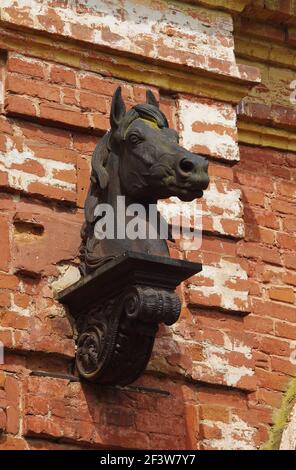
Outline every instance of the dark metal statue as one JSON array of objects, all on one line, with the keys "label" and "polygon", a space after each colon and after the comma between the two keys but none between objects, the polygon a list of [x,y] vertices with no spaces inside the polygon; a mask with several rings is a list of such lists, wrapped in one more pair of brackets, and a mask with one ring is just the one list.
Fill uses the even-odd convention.
[{"label": "dark metal statue", "polygon": [[[177,131],[169,129],[166,117],[160,110],[156,99],[151,91],[147,91],[147,102],[133,107],[127,113],[119,87],[113,95],[110,117],[111,128],[99,142],[93,154],[90,186],[85,205],[85,222],[82,229],[81,262],[80,267],[82,279],[59,295],[60,301],[68,306],[75,323],[78,334],[76,364],[79,373],[83,378],[105,384],[127,384],[136,379],[145,368],[150,356],[159,322],[171,324],[178,320],[180,312],[180,302],[175,292],[176,286],[184,279],[201,270],[200,264],[170,259],[166,241],[160,235],[158,222],[156,228],[157,236],[132,239],[119,233],[123,216],[125,225],[132,219],[124,210],[132,204],[140,203],[146,208],[144,224],[149,234],[149,205],[157,204],[157,200],[175,196],[186,202],[201,197],[209,182],[207,170],[208,162],[204,157],[191,153],[179,145]],[[101,204],[108,204],[113,208],[115,216],[113,221],[115,237],[99,238],[95,228],[103,215],[97,211]]]},{"label": "dark metal statue", "polygon": [[[160,111],[156,99],[151,91],[147,91],[147,103],[135,106],[127,112],[121,94],[119,87],[114,94],[112,102],[110,119],[111,129],[98,144],[93,155],[90,187],[85,204],[85,216],[86,220],[82,232],[81,265],[80,269],[83,275],[91,272],[103,263],[127,251],[153,254],[163,256],[169,256],[166,240],[160,239],[148,239],[132,240],[128,238],[122,239],[111,239],[97,240],[94,231],[96,220],[95,209],[100,202],[110,203],[117,215],[118,195],[124,195],[126,206],[136,202],[146,205],[151,204],[156,204],[157,200],[175,196],[185,201],[189,201],[202,196],[203,190],[207,188],[209,182],[207,170],[208,162],[205,158],[192,153],[186,150],[178,144],[178,135],[176,131],[168,128],[168,123],[164,114]],[[117,219],[115,217],[115,232]],[[147,217],[150,212],[146,210]]]}]

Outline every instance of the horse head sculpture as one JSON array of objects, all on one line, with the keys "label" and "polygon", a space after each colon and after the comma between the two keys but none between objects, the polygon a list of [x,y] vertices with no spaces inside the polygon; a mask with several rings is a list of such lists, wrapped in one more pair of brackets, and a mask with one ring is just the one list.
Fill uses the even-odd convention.
[{"label": "horse head sculpture", "polygon": [[150,204],[156,204],[157,200],[176,196],[185,201],[191,201],[202,196],[209,183],[207,170],[208,164],[207,160],[203,157],[190,152],[180,146],[177,132],[169,128],[167,119],[159,108],[156,98],[151,91],[147,91],[147,99],[145,104],[139,104],[127,111],[121,94],[121,89],[119,86],[113,95],[110,116],[111,128],[97,145],[92,158],[92,167],[89,190],[85,204],[85,223],[82,229],[81,259],[80,270],[83,275],[90,273],[109,260],[127,251],[146,253],[163,256],[169,256],[166,241],[159,237],[152,239],[131,240],[126,237],[119,237],[100,239],[96,237],[95,226],[99,217],[96,211],[97,206],[102,203],[109,204],[114,210],[115,216],[115,233],[121,216],[122,207],[118,207],[118,196],[125,196],[125,206],[135,203],[140,203],[146,206]]},{"label": "horse head sculpture", "polygon": [[[167,119],[158,106],[155,96],[148,90],[146,103],[137,105],[127,112],[121,94],[119,87],[113,95],[110,117],[111,128],[96,146],[93,156],[89,190],[85,205],[85,222],[82,228],[81,261],[80,268],[82,276],[79,281],[59,294],[59,300],[68,307],[75,325],[77,337],[76,370],[83,379],[105,385],[125,385],[134,381],[142,372],[148,363],[159,323],[171,325],[178,320],[181,310],[181,303],[175,291],[179,283],[201,270],[201,264],[170,258],[166,241],[157,222],[153,238],[150,234],[151,221],[150,208],[156,211],[156,219],[162,220],[156,208],[157,200],[175,196],[185,201],[201,197],[209,182],[207,171],[208,163],[204,157],[191,153],[178,144],[178,134],[168,127]],[[133,220],[131,208],[136,206],[141,208],[141,225],[148,236],[133,237],[125,231]],[[111,223],[114,236],[100,237],[104,220]]]}]

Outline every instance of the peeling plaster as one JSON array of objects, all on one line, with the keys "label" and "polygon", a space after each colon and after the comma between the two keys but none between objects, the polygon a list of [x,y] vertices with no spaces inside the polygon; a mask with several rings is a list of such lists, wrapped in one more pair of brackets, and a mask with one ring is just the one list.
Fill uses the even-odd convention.
[{"label": "peeling plaster", "polygon": [[[179,119],[182,124],[182,128],[180,133],[181,141],[185,148],[192,149],[196,146],[203,146],[207,147],[210,153],[214,155],[219,156],[227,160],[239,160],[239,152],[238,143],[230,134],[236,131],[236,114],[231,105],[223,104],[223,106],[218,104],[208,104],[181,99],[178,103],[179,109]],[[205,123],[206,124],[223,126],[226,129],[222,135],[214,131],[208,131],[198,132],[194,131],[192,127],[195,122]]]},{"label": "peeling plaster", "polygon": [[54,294],[56,294],[66,288],[72,285],[79,280],[81,276],[78,267],[76,267],[72,265],[58,265],[57,268],[61,274],[56,277],[49,279],[49,283],[51,284]]},{"label": "peeling plaster", "polygon": [[[254,370],[245,366],[234,366],[230,364],[227,359],[227,353],[231,351],[240,353],[248,359],[252,357],[251,349],[241,343],[234,341],[230,350],[225,347],[213,345],[203,341],[203,352],[204,358],[203,362],[207,367],[207,373],[210,373],[214,377],[221,374],[226,385],[233,387],[238,385],[239,381],[244,377],[254,375]],[[203,366],[199,367],[197,361],[194,368],[194,374],[201,372],[201,377],[204,369]],[[246,349],[248,353],[245,353]]]},{"label": "peeling plaster", "polygon": [[256,447],[254,443],[254,440],[256,432],[256,428],[252,427],[247,423],[234,414],[230,423],[226,423],[217,421],[213,422],[212,421],[204,420],[203,423],[209,426],[214,426],[220,429],[222,434],[222,439],[217,439],[205,440],[204,442],[210,446],[211,448],[215,448],[221,450],[256,450]]},{"label": "peeling plaster", "polygon": [[203,265],[203,269],[201,273],[196,274],[194,278],[205,277],[213,280],[213,286],[201,286],[189,284],[189,288],[196,291],[199,291],[203,296],[208,297],[212,295],[221,295],[221,306],[226,309],[231,310],[245,310],[248,305],[248,290],[241,290],[239,291],[226,286],[226,283],[242,280],[247,280],[248,278],[247,272],[237,263],[230,262],[222,258],[216,266]]},{"label": "peeling plaster", "polygon": [[[20,152],[13,145],[9,138],[6,144],[7,150],[5,153],[0,151],[0,169],[5,171],[8,170],[8,179],[10,186],[16,189],[27,191],[30,184],[36,182],[69,190],[75,190],[76,186],[75,184],[62,181],[53,177],[53,170],[75,170],[75,166],[73,164],[60,162],[54,160],[38,158],[33,153],[28,147],[24,146],[24,150]],[[21,165],[30,160],[37,162],[45,169],[45,176],[39,176],[34,174],[26,173],[25,171],[11,168],[13,164]]]},{"label": "peeling plaster", "polygon": [[[53,5],[55,13],[61,21],[63,34],[67,36],[73,35],[72,25],[84,26],[91,35],[90,43],[111,47],[115,49],[147,56],[151,58],[158,58],[175,63],[185,63],[191,66],[200,66],[200,60],[216,59],[225,60],[231,63],[231,73],[239,75],[234,53],[233,36],[233,24],[231,15],[221,12],[212,12],[201,7],[195,6],[189,7],[180,3],[167,2],[161,0],[147,4],[143,2],[132,0],[111,0],[107,2],[103,0],[81,0],[65,7]],[[3,19],[9,20],[9,11],[5,12],[5,7],[17,6],[19,11],[24,10],[29,14],[34,28],[41,30],[45,28],[38,17],[49,16],[48,8],[52,6],[50,1],[39,2],[35,0],[2,0],[1,4]],[[225,46],[221,41],[221,34],[229,40]],[[52,25],[49,31],[53,33],[61,33]],[[182,57],[178,56],[178,52],[183,53]]]}]

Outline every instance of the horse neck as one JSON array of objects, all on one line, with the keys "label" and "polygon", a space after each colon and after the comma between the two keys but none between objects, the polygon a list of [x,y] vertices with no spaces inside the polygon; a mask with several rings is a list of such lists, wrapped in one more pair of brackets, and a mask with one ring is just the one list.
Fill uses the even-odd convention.
[{"label": "horse neck", "polygon": [[[140,201],[135,201],[129,196],[125,194],[121,187],[119,173],[119,157],[113,153],[110,153],[108,160],[107,169],[109,176],[109,182],[105,200],[101,202],[111,204],[115,218],[114,221],[114,227],[117,232],[117,225],[119,221],[126,226],[131,217],[126,216],[126,209],[128,205]],[[123,239],[125,240],[119,239],[112,242],[106,241],[102,242],[102,246],[106,246],[108,252],[109,246],[113,255],[115,251],[133,251],[158,255],[163,256],[168,256],[168,248],[165,240],[161,239],[153,240],[148,238],[144,240],[142,239],[130,240],[127,238]],[[147,227],[149,222],[148,219],[149,215],[148,204],[142,203],[146,210],[146,219]],[[124,198],[118,199],[118,196],[124,196]]]},{"label": "horse neck", "polygon": [[[106,202],[112,206],[114,210],[117,209],[118,203],[118,196],[124,197],[125,207],[129,205],[140,201],[135,200],[123,191],[120,180],[119,173],[119,161],[120,157],[114,153],[111,152],[108,159],[108,164],[107,169],[109,177],[109,181],[107,193],[106,198]],[[140,202],[144,207],[148,209],[149,203],[145,204],[144,202]]]}]

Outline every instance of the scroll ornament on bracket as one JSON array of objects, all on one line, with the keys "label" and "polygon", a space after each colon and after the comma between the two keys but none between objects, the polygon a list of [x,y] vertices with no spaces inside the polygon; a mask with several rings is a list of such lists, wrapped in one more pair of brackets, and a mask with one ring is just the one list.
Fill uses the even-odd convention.
[{"label": "scroll ornament on bracket", "polygon": [[[58,297],[61,303],[65,304],[74,321],[77,332],[76,368],[82,379],[108,385],[127,385],[140,376],[149,361],[159,323],[171,325],[179,319],[181,304],[175,290],[182,281],[201,270],[201,264],[170,258],[166,239],[162,235],[162,218],[157,209],[157,200],[175,196],[184,201],[191,201],[202,196],[209,183],[207,161],[204,157],[190,152],[180,146],[177,132],[169,128],[167,119],[160,109],[153,93],[148,90],[146,103],[136,105],[127,112],[119,86],[113,95],[110,116],[111,128],[98,143],[93,154],[89,189],[85,204],[85,220],[81,232],[81,261],[80,265],[81,279],[75,284],[61,292]],[[140,223],[145,233],[144,237],[130,237],[124,229],[133,221],[129,209],[138,203],[145,209]],[[108,214],[113,236],[101,236]],[[155,209],[157,223],[151,237],[151,207]]]}]

